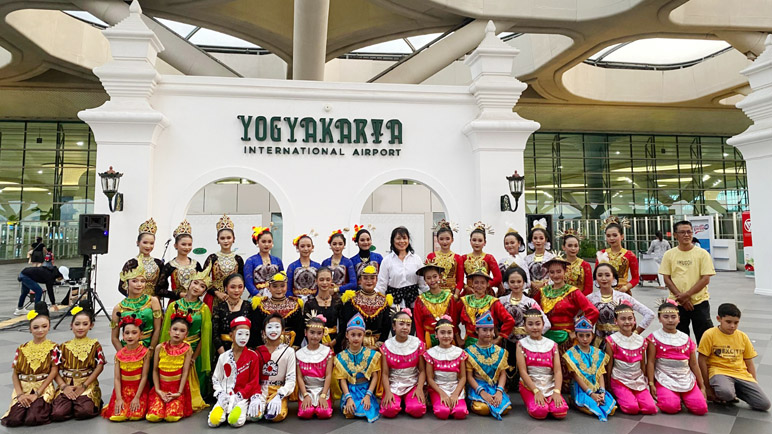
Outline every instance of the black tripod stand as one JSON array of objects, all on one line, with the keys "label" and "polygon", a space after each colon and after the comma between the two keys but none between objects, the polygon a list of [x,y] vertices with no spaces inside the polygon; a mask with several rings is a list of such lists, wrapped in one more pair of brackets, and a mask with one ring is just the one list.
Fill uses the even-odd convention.
[{"label": "black tripod stand", "polygon": [[97,258],[95,254],[92,267],[92,255],[83,255],[83,265],[85,269],[85,276],[86,280],[85,285],[85,291],[81,289],[78,297],[65,314],[59,320],[54,327],[55,330],[67,316],[73,308],[75,308],[85,295],[93,308],[95,301],[100,306],[99,310],[95,311],[94,317],[98,316],[103,311],[109,323],[111,319],[104,305],[98,295],[95,281],[92,288],[92,272],[95,276],[97,268]]}]

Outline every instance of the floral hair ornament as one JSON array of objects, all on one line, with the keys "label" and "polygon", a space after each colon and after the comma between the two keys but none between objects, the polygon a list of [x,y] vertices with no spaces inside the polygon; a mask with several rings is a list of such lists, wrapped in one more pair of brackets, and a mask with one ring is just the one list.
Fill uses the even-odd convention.
[{"label": "floral hair ornament", "polygon": [[[321,314],[318,314],[315,309],[307,313],[305,323],[307,328],[317,328],[324,329],[327,321],[326,317]],[[323,322],[320,324],[317,322],[311,322],[315,319]]]},{"label": "floral hair ornament", "polygon": [[252,237],[253,243],[257,243],[260,236],[265,233],[269,233],[271,232],[271,228],[274,224],[272,222],[268,227],[264,227],[260,226],[251,228],[253,229]]},{"label": "floral hair ornament", "polygon": [[609,263],[610,265],[610,258],[608,253],[604,251],[597,251],[596,254],[596,259],[599,265],[600,264]]},{"label": "floral hair ornament", "polygon": [[356,242],[357,241],[357,237],[361,230],[375,231],[376,227],[371,224],[369,224],[365,227],[364,225],[359,225],[355,224],[354,227],[353,232],[352,241]]},{"label": "floral hair ornament", "polygon": [[122,328],[127,325],[133,324],[137,327],[141,327],[143,323],[142,319],[134,316],[132,315],[124,315],[126,316],[122,316],[119,323],[119,327]]},{"label": "floral hair ornament", "polygon": [[397,311],[395,315],[399,315],[397,314],[403,313],[408,316],[408,318],[404,318],[398,317],[394,319],[395,322],[408,323],[412,324],[412,312],[409,308],[405,307],[398,311]]},{"label": "floral hair ornament", "polygon": [[449,328],[453,329],[454,327],[452,318],[449,315],[445,314],[440,317],[437,321],[438,323],[440,319],[441,320],[445,320],[449,322],[444,323],[437,325],[435,325],[435,331],[441,328]]},{"label": "floral hair ornament", "polygon": [[193,321],[192,314],[192,310],[188,309],[187,313],[181,310],[177,310],[172,314],[171,319],[173,321],[179,318],[183,319],[185,321],[190,325]]},{"label": "floral hair ornament", "polygon": [[333,231],[330,235],[327,240],[328,244],[331,244],[332,240],[332,238],[338,234],[339,234],[343,235],[344,241],[345,244],[345,235],[342,234],[345,232],[349,232],[349,228],[345,227],[347,228],[338,229]]},{"label": "floral hair ornament", "polygon": [[33,309],[28,312],[26,317],[28,321],[31,321],[39,315],[38,312]]},{"label": "floral hair ornament", "polygon": [[298,247],[298,245],[301,239],[305,237],[311,238],[312,240],[319,234],[313,229],[311,229],[308,233],[304,233],[294,238],[292,242],[293,246]]},{"label": "floral hair ornament", "polygon": [[280,271],[276,273],[269,279],[269,283],[280,282],[286,282],[287,278],[287,275],[285,271]]},{"label": "floral hair ornament", "polygon": [[74,317],[75,316],[79,313],[83,311],[83,308],[80,306],[75,306],[70,310],[70,314]]},{"label": "floral hair ornament", "polygon": [[491,226],[484,223],[480,221],[474,223],[467,228],[467,231],[470,233],[476,230],[480,230],[484,233],[490,235],[494,234],[494,230]]},{"label": "floral hair ornament", "polygon": [[625,312],[634,312],[633,306],[629,300],[622,300],[617,306],[615,310],[616,313]]},{"label": "floral hair ornament", "polygon": [[628,219],[624,217],[621,218],[617,216],[611,215],[605,219],[601,225],[601,230],[605,231],[605,230],[609,225],[614,224],[620,225],[624,229],[632,228]]},{"label": "floral hair ornament", "polygon": [[362,269],[361,274],[362,275],[377,275],[378,271],[375,266],[371,265],[368,265]]},{"label": "floral hair ornament", "polygon": [[459,229],[459,225],[456,223],[444,219],[440,219],[432,228],[432,232],[437,233],[441,229],[446,228],[450,230],[455,233],[458,233]]},{"label": "floral hair ornament", "polygon": [[659,307],[658,308],[658,313],[679,313],[677,301],[667,298],[663,298],[657,303]]}]

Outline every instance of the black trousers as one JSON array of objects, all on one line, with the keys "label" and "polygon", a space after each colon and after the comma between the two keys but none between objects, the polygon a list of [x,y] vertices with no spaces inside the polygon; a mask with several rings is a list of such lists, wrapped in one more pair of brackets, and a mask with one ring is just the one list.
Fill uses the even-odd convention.
[{"label": "black trousers", "polygon": [[694,310],[688,311],[679,305],[679,309],[680,321],[677,327],[678,330],[683,332],[688,335],[691,333],[689,327],[691,322],[694,333],[696,343],[699,344],[703,334],[709,329],[714,326],[710,316],[710,308],[709,301],[706,300],[694,306]]}]

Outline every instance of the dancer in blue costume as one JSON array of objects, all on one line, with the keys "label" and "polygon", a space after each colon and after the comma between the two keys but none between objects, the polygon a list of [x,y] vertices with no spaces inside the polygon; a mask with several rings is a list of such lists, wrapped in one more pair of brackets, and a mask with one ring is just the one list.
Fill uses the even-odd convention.
[{"label": "dancer in blue costume", "polygon": [[507,351],[491,342],[496,334],[490,310],[478,318],[475,325],[478,336],[477,342],[467,347],[466,351],[468,356],[466,365],[468,390],[467,394],[471,402],[471,411],[480,415],[491,415],[499,421],[511,408],[511,402],[509,396],[505,393],[504,386],[507,379],[505,372],[509,368]]},{"label": "dancer in blue costume", "polygon": [[347,324],[346,338],[348,343],[348,348],[336,355],[334,366],[333,379],[338,380],[343,394],[340,401],[341,411],[348,418],[363,417],[372,423],[379,419],[379,401],[374,395],[379,382],[381,365],[380,360],[381,355],[378,351],[364,347],[365,323],[361,315],[355,314]]},{"label": "dancer in blue costume", "polygon": [[597,416],[600,421],[607,421],[608,416],[612,415],[617,407],[616,402],[610,393],[605,390],[604,377],[609,356],[598,348],[590,346],[594,336],[592,324],[584,317],[580,317],[575,324],[575,334],[579,343],[571,348],[562,356],[573,377],[571,388],[571,397],[576,407],[583,412]]}]

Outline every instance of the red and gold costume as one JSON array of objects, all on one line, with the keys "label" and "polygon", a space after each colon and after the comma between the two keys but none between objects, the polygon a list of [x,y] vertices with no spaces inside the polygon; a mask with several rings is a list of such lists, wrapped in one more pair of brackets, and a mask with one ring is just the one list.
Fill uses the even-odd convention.
[{"label": "red and gold costume", "polygon": [[489,288],[499,287],[502,282],[502,276],[498,264],[492,255],[482,252],[482,254],[478,255],[471,253],[462,256],[464,271],[467,277],[467,285],[469,285],[468,279],[470,274],[481,271],[492,276],[492,278],[489,282]]},{"label": "red and gold costume", "polygon": [[546,336],[560,344],[566,340],[556,339],[552,336],[548,336],[551,332],[558,331],[574,332],[574,318],[578,315],[584,315],[593,325],[597,322],[599,315],[597,308],[574,286],[569,284],[565,284],[560,288],[554,288],[550,285],[545,286],[541,291],[537,291],[533,297],[536,302],[539,303],[544,313],[549,319],[552,327]]},{"label": "red and gold costume", "polygon": [[[368,348],[377,350],[378,342],[385,342],[388,337],[391,330],[390,308],[393,303],[393,299],[391,295],[384,295],[378,292],[374,292],[371,294],[365,294],[362,289],[357,291],[346,291],[341,298],[342,304],[340,313],[338,330],[346,330],[348,323],[355,314],[360,314],[364,319],[366,330],[363,345]],[[338,339],[337,352],[341,351],[343,339]]]},{"label": "red and gold costume", "polygon": [[436,264],[444,269],[440,274],[441,276],[440,286],[443,290],[447,289],[452,293],[457,289],[462,290],[464,286],[464,261],[461,256],[450,251],[447,253],[437,252],[433,252],[428,255],[426,261]]},{"label": "red and gold costume", "polygon": [[451,318],[454,325],[454,334],[458,335],[459,307],[461,303],[454,299],[451,290],[444,290],[438,294],[434,295],[428,291],[420,295],[417,299],[414,306],[413,317],[415,324],[417,337],[423,341],[426,348],[430,348],[439,344],[438,340],[435,336],[435,324],[442,316],[447,315]]},{"label": "red and gold costume", "polygon": [[[38,389],[51,373],[52,368],[60,363],[61,352],[57,344],[49,340],[45,340],[39,344],[30,341],[18,347],[12,364],[13,373],[18,376],[23,394],[27,394]],[[21,406],[17,401],[17,394],[15,388],[12,393],[10,407],[2,419],[2,425],[10,427],[26,425],[27,426],[35,426],[49,423],[52,408],[51,404],[55,395],[55,389],[52,381],[37,399],[27,408]]]},{"label": "red and gold costume", "polygon": [[253,310],[250,317],[252,325],[248,347],[253,348],[257,348],[264,343],[262,337],[263,325],[266,318],[275,313],[281,315],[284,320],[284,330],[281,337],[281,342],[294,347],[300,347],[304,338],[305,322],[303,314],[303,300],[293,296],[285,297],[279,300],[275,299],[270,296],[255,296],[252,300],[252,306]]},{"label": "red and gold costume", "polygon": [[[138,345],[135,349],[131,350],[126,347],[121,348],[117,353],[115,357],[115,363],[119,365],[121,376],[121,385],[120,390],[114,389],[109,404],[102,411],[102,416],[112,421],[139,420],[145,417],[147,411],[148,389],[146,385],[143,390],[139,391],[139,386],[141,381],[145,355],[147,354],[148,349],[142,345]],[[119,413],[115,415],[115,410],[116,392],[121,394],[123,402],[123,407]],[[140,407],[135,411],[130,411],[130,403],[138,394]]]},{"label": "red and gold costume", "polygon": [[158,371],[160,383],[157,387],[163,392],[178,393],[182,380],[186,383],[180,396],[166,402],[154,391],[150,393],[146,420],[153,422],[164,420],[174,423],[184,417],[188,417],[193,414],[190,388],[186,378],[182,378],[186,355],[193,350],[188,343],[183,342],[177,345],[173,345],[169,342],[165,342],[160,345],[158,357]]},{"label": "red and gold costume", "polygon": [[460,299],[459,313],[458,317],[460,321],[465,327],[466,334],[465,341],[465,347],[477,342],[476,322],[479,317],[490,311],[494,323],[494,327],[497,331],[497,335],[505,339],[510,335],[514,328],[515,324],[514,320],[499,300],[493,296],[487,295],[481,298],[477,298],[473,295],[467,295]]},{"label": "red and gold costume", "polygon": [[[636,255],[632,252],[626,249],[622,248],[619,252],[615,253],[610,249],[605,249],[601,250],[601,253],[606,253],[609,259],[609,263],[618,271],[618,283],[615,289],[617,289],[629,283],[631,285],[631,289],[639,284],[639,264]],[[598,267],[598,260],[596,259],[595,267]],[[628,274],[630,275],[630,279],[628,281]]]},{"label": "red and gold costume", "polygon": [[[61,357],[59,369],[59,374],[68,386],[82,386],[92,374],[99,364],[103,366],[106,362],[101,345],[97,340],[85,337],[73,339],[61,345]],[[57,421],[67,420],[73,417],[80,420],[98,416],[102,406],[102,396],[98,381],[94,381],[86,387],[76,400],[72,400],[66,396],[61,388],[58,391],[53,403],[52,420]]]},{"label": "red and gold costume", "polygon": [[580,258],[578,258],[566,267],[565,281],[571,285],[575,286],[580,289],[583,295],[587,296],[593,292],[593,285],[592,268],[589,263]]}]

